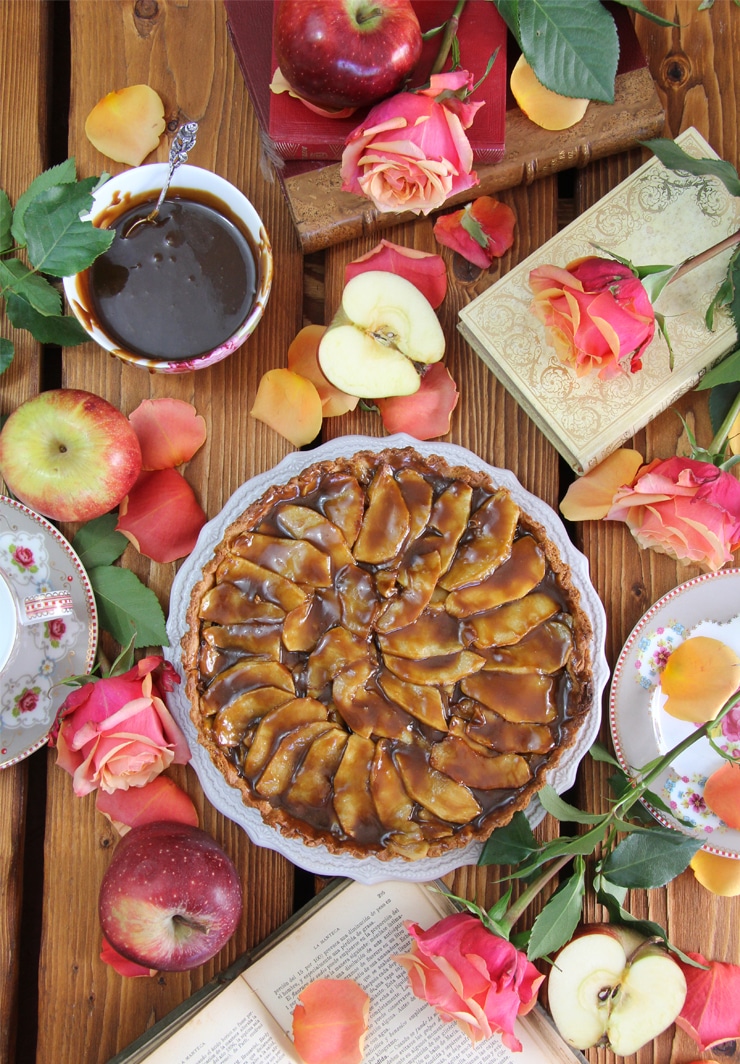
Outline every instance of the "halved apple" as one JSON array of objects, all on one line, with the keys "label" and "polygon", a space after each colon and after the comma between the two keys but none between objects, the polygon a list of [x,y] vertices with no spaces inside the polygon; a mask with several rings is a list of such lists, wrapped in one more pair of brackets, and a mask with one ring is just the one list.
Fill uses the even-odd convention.
[{"label": "halved apple", "polygon": [[322,371],[329,381],[344,392],[369,399],[413,394],[420,388],[421,377],[414,363],[429,364],[438,362],[444,356],[445,338],[437,316],[428,300],[412,283],[397,275],[383,271],[367,271],[352,278],[344,288],[340,306],[319,345],[319,361]]},{"label": "halved apple", "polygon": [[599,1045],[609,1046],[615,1054],[627,1057],[655,1038],[674,1022],[681,1011],[686,997],[686,981],[680,966],[663,947],[627,928],[605,924],[586,927],[563,948],[556,957],[548,979],[548,1003],[554,1021],[564,1039],[575,1048],[584,1049]]}]

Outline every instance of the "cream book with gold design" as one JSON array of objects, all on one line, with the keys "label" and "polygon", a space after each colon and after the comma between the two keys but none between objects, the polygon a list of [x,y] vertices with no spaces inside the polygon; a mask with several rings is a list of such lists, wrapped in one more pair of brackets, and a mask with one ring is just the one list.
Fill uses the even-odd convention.
[{"label": "cream book with gold design", "polygon": [[[715,328],[710,333],[705,324],[705,312],[725,276],[731,251],[720,254],[666,287],[656,302],[656,309],[664,315],[674,354],[674,365],[671,371],[667,344],[659,329],[642,357],[643,369],[603,381],[595,373],[579,378],[546,341],[545,328],[531,312],[532,292],[527,281],[532,268],[548,264],[563,267],[581,256],[614,254],[639,266],[659,264],[674,265],[718,243],[740,227],[740,198],[732,197],[719,180],[669,171],[654,157],[459,313],[459,331],[577,473],[588,471],[699,382],[704,373],[737,345],[736,330],[725,309],[715,315]],[[719,158],[694,127],[677,137],[676,143],[694,157]]]}]

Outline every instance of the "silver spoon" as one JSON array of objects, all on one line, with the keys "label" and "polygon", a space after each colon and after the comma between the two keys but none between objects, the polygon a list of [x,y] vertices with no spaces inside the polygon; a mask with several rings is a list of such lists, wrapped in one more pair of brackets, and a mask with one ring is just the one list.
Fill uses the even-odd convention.
[{"label": "silver spoon", "polygon": [[188,154],[195,145],[198,126],[197,122],[189,122],[180,127],[174,136],[169,155],[169,169],[165,182],[155,206],[149,214],[134,221],[122,236],[127,239],[140,226],[153,222],[158,214],[167,192],[175,170],[188,159]]}]

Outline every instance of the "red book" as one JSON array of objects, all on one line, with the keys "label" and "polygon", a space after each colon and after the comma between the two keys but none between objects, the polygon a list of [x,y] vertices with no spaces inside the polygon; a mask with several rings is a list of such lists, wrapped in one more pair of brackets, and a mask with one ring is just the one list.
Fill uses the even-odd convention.
[{"label": "red book", "polygon": [[[340,119],[323,118],[286,93],[274,94],[269,87],[277,63],[272,46],[274,16],[279,0],[224,0],[230,37],[270,154],[284,160],[336,161],[341,158],[346,139],[365,117],[369,108],[358,109],[350,118]],[[491,163],[501,158],[504,152],[507,85],[507,28],[490,0],[469,0],[464,9],[458,33],[461,67],[471,71],[475,84],[482,78],[492,55],[499,49],[493,66],[470,100],[485,100],[485,106],[479,109],[468,132],[476,163]],[[442,24],[453,12],[456,0],[414,0],[413,4],[423,32]],[[440,46],[440,36],[425,41],[419,64],[411,80],[412,87],[425,84]]]}]

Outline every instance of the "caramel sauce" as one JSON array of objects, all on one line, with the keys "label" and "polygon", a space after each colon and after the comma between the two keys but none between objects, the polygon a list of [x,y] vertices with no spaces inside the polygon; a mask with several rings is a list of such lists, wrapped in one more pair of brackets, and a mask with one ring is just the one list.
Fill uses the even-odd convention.
[{"label": "caramel sauce", "polygon": [[158,360],[182,361],[206,354],[232,337],[249,315],[255,299],[258,280],[257,256],[249,237],[225,205],[217,198],[189,190],[187,197],[173,192],[163,203],[156,218],[126,236],[131,224],[151,212],[157,197],[154,193],[113,206],[101,224],[117,233],[113,243],[80,278],[80,293],[90,321],[125,351]]},{"label": "caramel sauce", "polygon": [[[345,677],[355,670],[363,681],[360,700],[343,713],[333,694],[331,675],[316,698],[327,707],[329,719],[349,733],[383,741],[384,754],[398,767],[397,753],[422,779],[425,767],[431,773],[430,752],[449,734],[422,721],[387,697],[378,678],[396,654],[410,653],[403,641],[409,633],[418,632],[423,645],[410,661],[420,681],[432,679],[446,665],[454,666],[462,653],[473,658],[466,619],[448,615],[442,602],[424,609],[422,621],[385,636],[372,628],[379,601],[378,584],[384,585],[412,559],[428,552],[440,535],[427,526],[413,542],[407,541],[394,559],[377,564],[359,562],[334,572],[333,589],[312,588],[313,606],[306,612],[312,623],[311,649],[289,655],[282,646],[280,660],[290,665],[298,698],[307,690],[313,648],[341,624],[358,663],[342,662]],[[566,664],[560,664],[552,676],[533,685],[545,693],[526,694],[530,703],[512,723],[495,720],[490,711],[469,697],[460,681],[434,687],[440,692],[446,720],[463,739],[468,733],[496,754],[516,750],[527,762],[531,780],[546,766],[550,752],[567,733],[569,718],[580,703],[582,691]],[[482,788],[470,785],[469,790],[480,811],[464,825],[445,818],[416,803],[412,817],[422,838],[429,841],[454,835],[469,824],[477,829],[492,815],[515,801],[522,787]],[[468,532],[460,538],[459,550],[478,563],[486,536],[497,537],[498,509],[490,505],[492,493],[477,488],[473,493]],[[287,791],[269,796],[272,804],[284,808],[318,831],[342,837],[341,829],[328,816],[324,797],[314,811],[305,799],[294,807]],[[567,596],[550,566],[533,591],[547,593],[560,607],[550,622],[560,622],[555,630],[561,642],[572,630]],[[395,535],[407,504],[431,505],[425,486],[407,481],[403,492],[387,496],[397,511],[387,519],[391,537]],[[325,514],[337,480],[327,476],[294,501],[318,514]],[[245,772],[245,751],[254,727],[250,720],[241,745],[222,751],[257,797],[259,780]],[[230,654],[216,654],[211,647],[201,655],[202,695],[209,704],[209,687],[215,675],[207,666],[217,669],[231,661]],[[377,820],[363,825],[361,844],[371,850],[383,849],[390,833]],[[310,540],[330,553],[335,547],[329,525],[316,524]],[[425,483],[432,488],[431,506],[456,481],[427,473]],[[266,536],[280,535],[277,505],[254,529]],[[210,623],[219,624],[218,610],[208,609]],[[491,648],[489,668],[496,668],[495,648]],[[516,688],[516,679],[506,676],[506,689]],[[383,531],[375,524],[371,533],[380,540]],[[520,525],[514,539],[531,533]],[[450,646],[459,648],[456,652],[439,653]],[[337,616],[336,599],[342,604]]]}]

